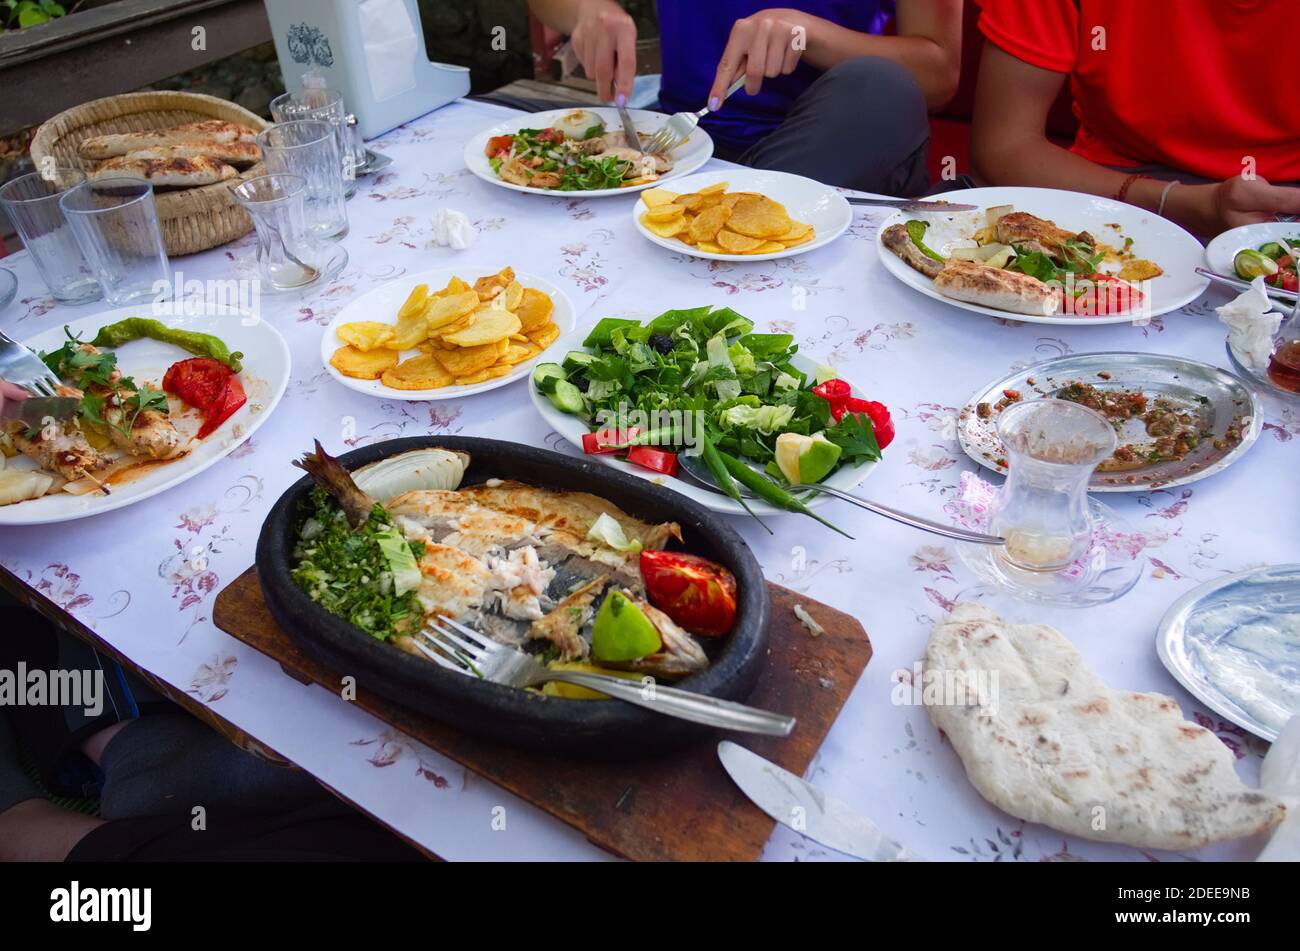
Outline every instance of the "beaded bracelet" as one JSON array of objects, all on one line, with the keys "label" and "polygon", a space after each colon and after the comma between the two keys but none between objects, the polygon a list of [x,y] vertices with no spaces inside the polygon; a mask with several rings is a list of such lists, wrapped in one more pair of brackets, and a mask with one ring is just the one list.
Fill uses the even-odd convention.
[{"label": "beaded bracelet", "polygon": [[1114,200],[1122,202],[1126,201],[1126,196],[1129,189],[1133,183],[1140,179],[1143,179],[1151,177],[1137,172],[1126,177],[1114,196]]}]

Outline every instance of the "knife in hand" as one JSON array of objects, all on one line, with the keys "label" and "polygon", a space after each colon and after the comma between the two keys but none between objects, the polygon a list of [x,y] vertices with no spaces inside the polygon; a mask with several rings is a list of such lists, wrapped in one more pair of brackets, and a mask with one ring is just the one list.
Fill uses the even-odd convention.
[{"label": "knife in hand", "polygon": [[69,419],[77,414],[81,406],[81,400],[68,397],[42,398],[18,400],[6,399],[0,410],[0,422],[18,421],[31,429],[41,429],[51,419],[58,421]]},{"label": "knife in hand", "polygon": [[620,118],[624,134],[629,143],[629,147],[639,152],[642,151],[640,139],[632,120],[629,111],[624,107],[616,107]]},{"label": "knife in hand", "polygon": [[872,821],[803,779],[731,741],[721,741],[718,747],[718,754],[723,766],[736,784],[754,804],[776,821],[831,849],[868,861],[924,861],[884,834]]}]

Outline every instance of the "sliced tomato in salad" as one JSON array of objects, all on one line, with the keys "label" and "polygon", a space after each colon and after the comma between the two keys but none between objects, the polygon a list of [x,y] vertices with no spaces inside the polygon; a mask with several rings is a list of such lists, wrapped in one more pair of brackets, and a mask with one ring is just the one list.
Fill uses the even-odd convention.
[{"label": "sliced tomato in salad", "polygon": [[541,131],[537,137],[538,141],[544,143],[557,144],[564,141],[565,137],[562,131],[552,128],[548,128]]},{"label": "sliced tomato in salad", "polygon": [[887,407],[882,403],[852,397],[831,406],[832,417],[838,424],[845,415],[852,414],[864,415],[870,420],[878,447],[883,450],[894,440],[896,433],[892,417]]},{"label": "sliced tomato in salad", "polygon": [[1111,275],[1095,273],[1087,276],[1075,285],[1081,292],[1074,296],[1067,294],[1063,298],[1065,312],[1083,316],[1103,316],[1130,312],[1136,309],[1144,299],[1144,293],[1134,284]]},{"label": "sliced tomato in salad", "polygon": [[248,401],[239,377],[229,366],[212,358],[191,358],[177,363],[168,369],[163,380],[163,391],[174,395],[201,412],[204,422],[198,434],[199,438],[205,438],[218,428]]},{"label": "sliced tomato in salad", "polygon": [[485,148],[485,154],[491,158],[499,158],[507,156],[510,152],[514,143],[514,135],[493,136],[489,139]]},{"label": "sliced tomato in salad", "polygon": [[649,601],[687,631],[701,636],[720,637],[730,633],[735,621],[737,587],[735,577],[724,567],[704,558],[686,553],[648,550],[640,554],[640,568]]}]

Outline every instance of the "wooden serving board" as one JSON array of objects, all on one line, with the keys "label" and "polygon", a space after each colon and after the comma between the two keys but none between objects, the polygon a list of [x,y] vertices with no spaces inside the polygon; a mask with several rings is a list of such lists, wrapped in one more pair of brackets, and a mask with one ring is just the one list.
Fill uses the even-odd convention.
[{"label": "wooden serving board", "polygon": [[[354,702],[379,719],[581,831],[593,843],[623,858],[650,861],[756,861],[773,830],[774,822],[744,797],[722,768],[716,754],[716,740],[706,740],[659,756],[635,761],[611,762],[543,756],[467,735],[362,689]],[[769,582],[772,605],[769,658],[748,703],[799,717],[792,736],[782,739],[731,733],[733,739],[798,775],[802,776],[872,655],[870,640],[857,619]],[[275,660],[293,678],[338,692],[339,676],[301,653],[271,618],[253,568],[218,594],[213,615],[216,626]],[[826,631],[814,638],[793,613],[799,603]]]}]

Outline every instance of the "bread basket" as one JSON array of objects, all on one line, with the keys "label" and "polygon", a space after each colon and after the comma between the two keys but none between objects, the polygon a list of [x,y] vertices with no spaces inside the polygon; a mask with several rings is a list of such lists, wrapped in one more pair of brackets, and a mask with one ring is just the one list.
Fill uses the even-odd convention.
[{"label": "bread basket", "polygon": [[[243,124],[259,132],[269,124],[257,115],[229,101],[206,95],[179,91],[145,91],[104,98],[75,106],[46,121],[38,130],[31,144],[31,156],[38,169],[49,156],[61,165],[90,169],[77,151],[81,141],[95,135],[163,129],[191,122],[215,119]],[[261,162],[241,174],[239,178],[207,186],[156,193],[156,205],[167,252],[171,257],[191,254],[222,245],[239,238],[253,229],[251,219],[230,194],[230,188],[240,181],[266,173]]]}]

